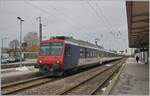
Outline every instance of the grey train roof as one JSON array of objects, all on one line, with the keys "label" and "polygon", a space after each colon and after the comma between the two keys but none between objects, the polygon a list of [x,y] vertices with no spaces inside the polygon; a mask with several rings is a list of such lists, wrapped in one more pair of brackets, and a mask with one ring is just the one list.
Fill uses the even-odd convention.
[{"label": "grey train roof", "polygon": [[75,45],[88,48],[95,49],[101,51],[109,52],[110,53],[116,54],[118,53],[111,52],[107,50],[100,47],[101,46],[97,46],[94,44],[90,43],[86,41],[74,39],[73,37],[57,36],[52,38],[63,40],[65,40],[66,43]]}]

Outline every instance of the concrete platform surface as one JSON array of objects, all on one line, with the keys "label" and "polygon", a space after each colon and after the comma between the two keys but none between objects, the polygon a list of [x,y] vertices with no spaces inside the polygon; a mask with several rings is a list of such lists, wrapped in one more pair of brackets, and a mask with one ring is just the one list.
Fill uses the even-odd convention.
[{"label": "concrete platform surface", "polygon": [[149,93],[149,65],[147,64],[143,64],[140,62],[141,63],[136,63],[135,58],[128,58],[126,62],[125,68],[123,70],[118,81],[110,93],[110,95],[148,95]]}]

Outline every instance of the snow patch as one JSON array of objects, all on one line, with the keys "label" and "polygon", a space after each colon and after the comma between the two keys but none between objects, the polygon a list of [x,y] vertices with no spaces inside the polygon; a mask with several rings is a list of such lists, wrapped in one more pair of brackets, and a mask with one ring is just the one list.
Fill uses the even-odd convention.
[{"label": "snow patch", "polygon": [[21,71],[25,71],[30,70],[26,67],[24,66],[22,67],[17,67],[16,70]]},{"label": "snow patch", "polygon": [[113,65],[107,64],[104,66],[111,66]]},{"label": "snow patch", "polygon": [[106,87],[105,87],[101,89],[103,92],[106,90]]},{"label": "snow patch", "polygon": [[113,82],[111,81],[110,79],[109,83]]}]

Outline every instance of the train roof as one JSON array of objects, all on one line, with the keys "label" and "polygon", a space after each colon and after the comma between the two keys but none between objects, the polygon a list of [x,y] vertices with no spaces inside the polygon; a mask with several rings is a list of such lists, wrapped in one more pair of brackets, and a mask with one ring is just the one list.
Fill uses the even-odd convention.
[{"label": "train roof", "polygon": [[106,50],[101,48],[103,47],[101,47],[86,41],[74,39],[73,37],[67,37],[61,36],[57,36],[55,37],[51,37],[54,39],[64,40],[65,42],[66,43],[76,45],[78,46],[90,48],[100,50],[101,49],[102,50]]},{"label": "train roof", "polygon": [[89,42],[81,40],[74,39],[73,37],[57,36],[55,37],[51,37],[51,39],[56,40],[64,40],[65,43],[75,45],[82,47],[90,48],[93,49],[101,51],[108,52],[113,54],[117,54],[118,53],[111,52],[105,49],[100,46],[98,46]]}]

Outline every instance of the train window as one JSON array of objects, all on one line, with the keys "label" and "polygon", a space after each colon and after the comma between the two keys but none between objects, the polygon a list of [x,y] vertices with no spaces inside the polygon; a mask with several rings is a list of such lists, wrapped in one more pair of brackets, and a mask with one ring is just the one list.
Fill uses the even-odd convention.
[{"label": "train window", "polygon": [[99,53],[100,58],[101,56],[100,51]]},{"label": "train window", "polygon": [[94,58],[94,51],[92,51],[92,55]]},{"label": "train window", "polygon": [[50,46],[47,44],[45,44],[41,46],[40,49],[40,55],[50,55]]},{"label": "train window", "polygon": [[51,55],[61,55],[62,51],[62,46],[51,46]]},{"label": "train window", "polygon": [[96,51],[94,51],[94,56],[96,56]]},{"label": "train window", "polygon": [[88,54],[89,52],[89,57],[91,57],[91,50],[89,50],[89,51]]},{"label": "train window", "polygon": [[65,50],[65,56],[71,56],[71,47],[66,47]]},{"label": "train window", "polygon": [[90,55],[90,51],[88,49],[87,54],[88,58]]},{"label": "train window", "polygon": [[90,57],[92,57],[92,51],[90,49]]},{"label": "train window", "polygon": [[94,57],[96,57],[96,51],[94,51]]},{"label": "train window", "polygon": [[83,48],[80,48],[80,57],[83,58],[85,57],[85,53]]},{"label": "train window", "polygon": [[90,55],[89,50],[87,50],[87,57],[91,56]]},{"label": "train window", "polygon": [[[63,45],[62,47],[63,43],[59,42],[53,42],[51,43],[45,43],[41,44],[40,51],[40,55],[61,55],[62,53]],[[32,57],[31,55],[33,54],[29,55]]]},{"label": "train window", "polygon": [[85,48],[85,58],[87,58],[87,48]]},{"label": "train window", "polygon": [[51,49],[51,55],[61,55],[62,53],[63,46],[61,45],[64,43],[57,42],[53,42],[55,43],[50,43]]},{"label": "train window", "polygon": [[89,52],[88,51],[89,54],[89,58],[90,56],[90,49]]}]

